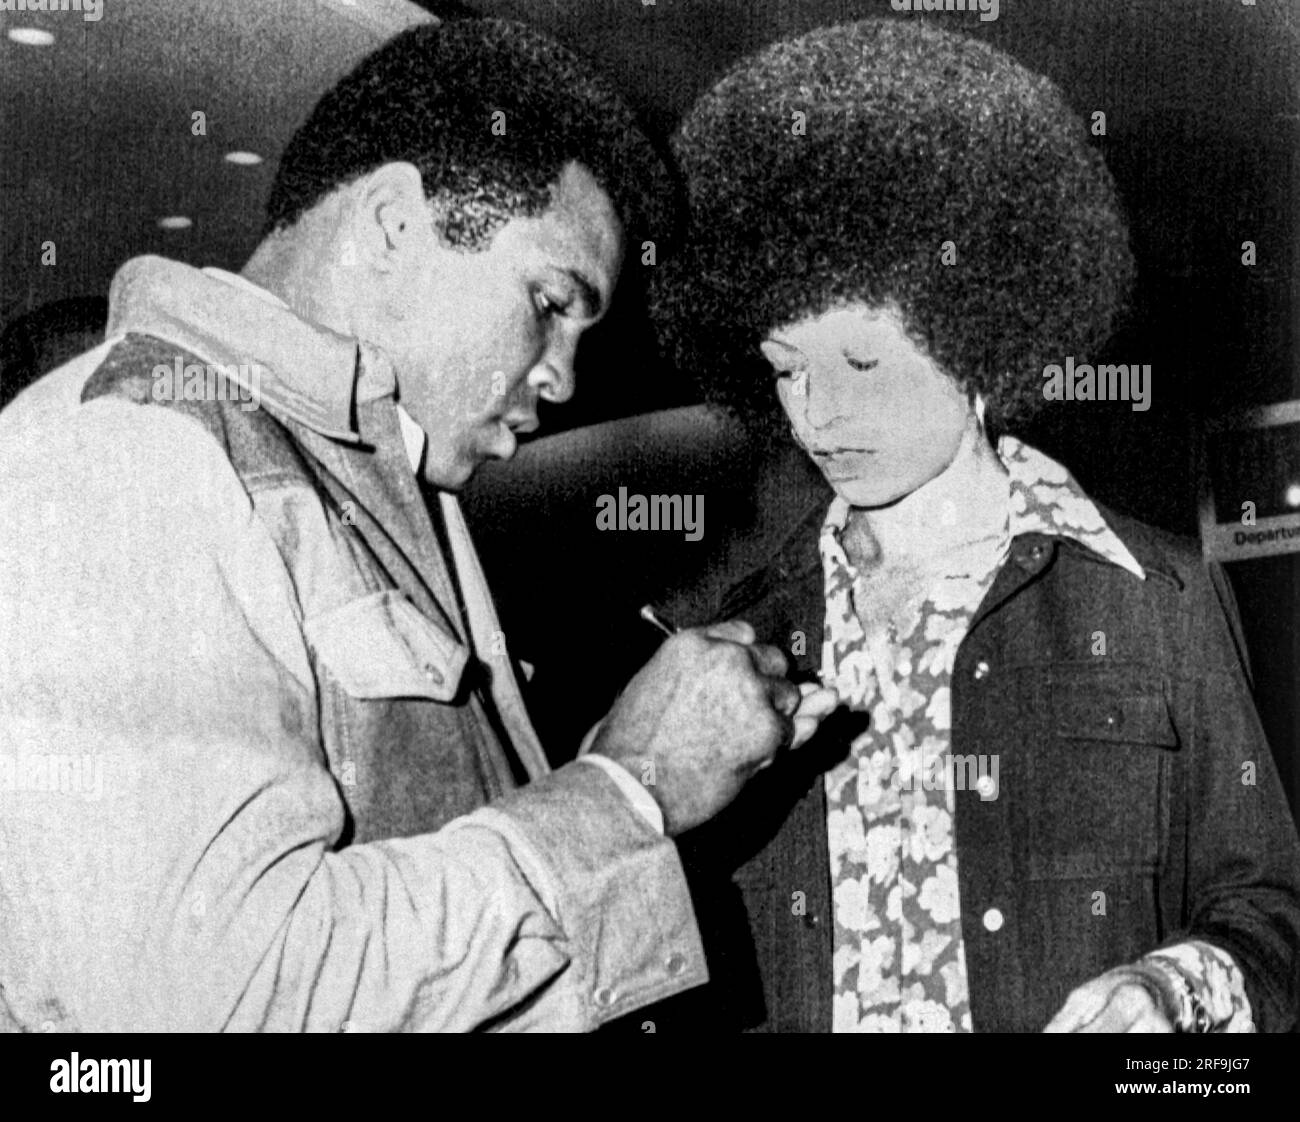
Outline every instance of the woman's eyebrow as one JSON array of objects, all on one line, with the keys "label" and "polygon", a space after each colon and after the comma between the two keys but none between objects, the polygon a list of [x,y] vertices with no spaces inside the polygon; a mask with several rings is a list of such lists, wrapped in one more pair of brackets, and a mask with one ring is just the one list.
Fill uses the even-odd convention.
[{"label": "woman's eyebrow", "polygon": [[849,365],[856,370],[871,370],[879,364],[879,359],[862,359],[857,357],[850,348],[842,348],[842,355]]}]

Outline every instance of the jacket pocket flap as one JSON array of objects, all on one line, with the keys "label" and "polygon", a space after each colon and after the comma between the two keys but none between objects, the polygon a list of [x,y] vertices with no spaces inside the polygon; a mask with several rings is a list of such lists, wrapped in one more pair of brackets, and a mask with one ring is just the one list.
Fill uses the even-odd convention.
[{"label": "jacket pocket flap", "polygon": [[1110,670],[1072,670],[1063,672],[1058,668],[1052,674],[1052,703],[1056,734],[1062,738],[1105,742],[1145,744],[1173,749],[1178,745],[1177,734],[1170,717],[1159,677],[1154,675]]},{"label": "jacket pocket flap", "polygon": [[468,657],[468,648],[419,611],[402,592],[392,589],[369,594],[304,621],[305,636],[320,660],[350,695],[366,699],[420,697],[449,703],[457,694]]}]

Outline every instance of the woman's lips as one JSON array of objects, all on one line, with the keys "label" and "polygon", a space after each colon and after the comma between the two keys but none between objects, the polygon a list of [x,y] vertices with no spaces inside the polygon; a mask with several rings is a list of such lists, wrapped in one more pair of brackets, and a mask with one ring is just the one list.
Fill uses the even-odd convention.
[{"label": "woman's lips", "polygon": [[855,449],[814,450],[813,455],[820,460],[835,462],[866,458],[876,455],[876,449]]},{"label": "woman's lips", "polygon": [[841,450],[813,452],[817,462],[828,479],[839,481],[855,478],[871,467],[875,462],[876,451],[872,449],[841,449]]}]

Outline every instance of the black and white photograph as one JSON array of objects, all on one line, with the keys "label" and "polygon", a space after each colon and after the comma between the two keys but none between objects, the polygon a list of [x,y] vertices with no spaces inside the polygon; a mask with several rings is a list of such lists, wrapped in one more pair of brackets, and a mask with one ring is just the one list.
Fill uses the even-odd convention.
[{"label": "black and white photograph", "polygon": [[[743,1034],[1088,1034],[1109,1040],[1027,1047],[1004,1106],[1044,1079],[1101,1101],[1238,1097],[1286,1087],[1292,1062],[1262,1038],[1300,1027],[1300,0],[0,0],[0,1030],[44,1036],[11,1062],[33,1105],[89,1093],[136,1103],[194,1103],[209,1063],[276,1065],[276,1050],[177,1045],[178,1034],[595,1033],[627,1058],[655,1055],[633,1035],[716,1041]],[[946,1050],[972,1079],[994,1051],[976,1042]],[[923,1052],[873,1043],[868,1064],[915,1065]]]}]

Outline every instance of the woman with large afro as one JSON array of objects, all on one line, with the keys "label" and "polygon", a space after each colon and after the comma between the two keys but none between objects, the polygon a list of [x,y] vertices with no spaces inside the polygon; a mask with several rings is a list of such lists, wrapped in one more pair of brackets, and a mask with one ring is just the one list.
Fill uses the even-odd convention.
[{"label": "woman with large afro", "polygon": [[[745,617],[801,671],[838,691],[842,708],[814,740],[759,777],[734,806],[683,844],[710,953],[711,986],[686,1001],[689,1025],[789,1031],[1285,1031],[1295,1020],[1300,912],[1300,847],[1252,701],[1237,620],[1224,577],[1188,543],[1101,508],[1062,466],[1014,436],[1045,402],[1045,369],[1096,357],[1121,318],[1136,272],[1115,187],[1084,126],[1051,82],[991,46],[916,22],[866,20],[778,43],[741,62],[694,105],[674,140],[692,211],[689,249],[659,275],[654,307],[679,364],[699,378],[705,396],[763,432],[770,464],[786,464],[777,529],[726,554],[707,582],[664,604],[684,623]],[[788,467],[779,450],[793,446],[803,470]]]}]

